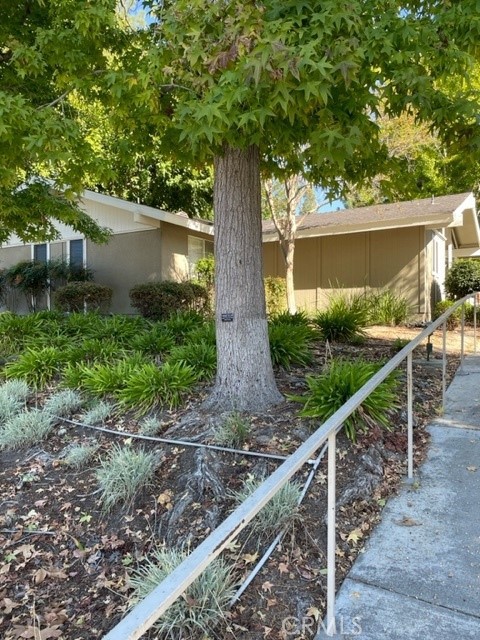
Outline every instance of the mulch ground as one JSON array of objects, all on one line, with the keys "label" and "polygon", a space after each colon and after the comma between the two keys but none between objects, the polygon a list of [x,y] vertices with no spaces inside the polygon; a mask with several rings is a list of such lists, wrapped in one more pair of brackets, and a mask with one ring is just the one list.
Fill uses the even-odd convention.
[{"label": "mulch ground", "polygon": [[[181,545],[195,546],[234,508],[230,491],[238,489],[247,475],[272,472],[281,462],[223,452],[209,452],[226,490],[221,498],[206,485],[203,495],[176,518],[170,517],[181,499],[192,468],[198,463],[197,448],[134,441],[128,434],[137,430],[135,419],[125,416],[106,425],[122,434],[113,435],[59,423],[51,437],[31,449],[0,453],[0,637],[6,640],[19,638],[81,640],[101,639],[127,611],[129,592],[128,574],[165,536]],[[310,638],[325,612],[326,576],[326,458],[320,465],[291,529],[263,568],[211,638],[261,639]],[[386,499],[396,491],[406,470],[406,404],[392,415],[392,431],[373,427],[353,445],[341,434],[338,441],[338,492],[337,579],[340,584],[381,515]],[[95,468],[114,443],[162,450],[164,458],[153,485],[129,504],[106,514],[101,511]],[[310,434],[316,423],[298,418],[298,404],[288,402],[262,415],[248,416],[252,430],[245,447],[251,450],[287,456]],[[429,442],[425,426],[438,412],[441,395],[441,368],[425,362],[425,349],[420,347],[414,357],[415,464],[422,462]],[[210,416],[201,413],[201,393],[179,412],[163,414],[164,437],[211,443]],[[373,331],[362,346],[331,345],[332,354],[380,360],[392,357],[394,339],[412,337],[420,330]],[[233,563],[240,582],[247,577],[272,540],[245,534],[223,555]],[[276,372],[279,387],[284,394],[299,394],[305,390],[305,373],[318,373],[330,355],[324,345],[319,345],[311,368]],[[71,443],[94,440],[100,445],[93,463],[79,471],[73,471],[62,462],[62,454]],[[452,378],[459,360],[456,350],[448,356],[448,377]],[[307,464],[295,480],[304,482],[311,470]]]}]

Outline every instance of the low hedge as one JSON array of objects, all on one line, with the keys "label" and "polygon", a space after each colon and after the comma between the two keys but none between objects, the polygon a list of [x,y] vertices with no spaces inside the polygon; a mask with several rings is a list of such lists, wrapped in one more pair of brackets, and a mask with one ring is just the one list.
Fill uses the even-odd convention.
[{"label": "low hedge", "polygon": [[97,310],[103,307],[103,310],[107,310],[110,304],[113,292],[112,288],[105,285],[87,281],[82,281],[78,282],[72,282],[58,289],[55,294],[55,306],[59,309],[66,312],[78,312],[86,310]]},{"label": "low hedge", "polygon": [[163,320],[175,313],[190,310],[205,312],[208,308],[208,292],[205,286],[189,281],[183,282],[164,281],[135,285],[129,293],[132,306],[144,317],[153,320]]}]

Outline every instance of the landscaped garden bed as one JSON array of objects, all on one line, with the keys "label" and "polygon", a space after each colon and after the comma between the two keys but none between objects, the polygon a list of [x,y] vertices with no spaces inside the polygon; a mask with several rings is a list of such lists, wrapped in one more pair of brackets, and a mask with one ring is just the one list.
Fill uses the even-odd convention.
[{"label": "landscaped garden bed", "polygon": [[[191,314],[176,316],[162,323],[133,318],[41,313],[21,318],[8,314],[0,314],[4,382],[0,388],[0,540],[0,634],[2,638],[64,638],[69,640],[102,638],[129,608],[136,585],[154,556],[171,549],[180,552],[193,548],[225,518],[253,483],[274,470],[320,423],[320,419],[301,417],[302,405],[292,399],[261,415],[243,415],[233,412],[212,416],[201,407],[215,369],[214,333],[211,323]],[[283,525],[288,531],[269,561],[208,637],[249,639],[310,637],[317,620],[324,615],[326,580],[326,464],[323,460],[299,509],[294,505],[312,467],[308,464],[294,479],[292,493],[277,505],[272,519],[263,513],[260,526],[250,526],[222,556],[226,569],[211,578],[217,585],[225,578],[225,602],[248,575]],[[387,497],[396,490],[406,466],[405,372],[401,370],[398,381],[399,406],[388,413],[389,430],[371,421],[367,430],[359,422],[354,444],[342,434],[338,442],[338,581],[345,574],[379,518]],[[362,341],[325,343],[312,325],[299,330],[306,340],[293,340],[287,350],[289,330],[280,321],[270,333],[279,389],[289,398],[306,396],[309,386],[305,376],[318,376],[337,357],[377,364],[390,357],[403,341],[419,332],[405,328],[371,329]],[[422,459],[429,438],[423,427],[438,412],[441,393],[441,368],[424,365],[425,353],[419,350],[415,357],[414,385],[416,464]],[[182,598],[183,607],[195,611],[199,593]],[[449,353],[448,370],[450,378],[458,363],[458,353]],[[195,637],[184,622],[182,637]],[[185,613],[176,609],[172,624]],[[153,438],[178,441],[170,444]]]}]

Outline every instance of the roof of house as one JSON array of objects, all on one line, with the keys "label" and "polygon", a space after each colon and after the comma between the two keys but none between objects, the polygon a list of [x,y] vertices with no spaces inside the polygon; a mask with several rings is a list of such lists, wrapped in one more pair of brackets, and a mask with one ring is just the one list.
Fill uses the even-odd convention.
[{"label": "roof of house", "polygon": [[[347,209],[336,212],[310,214],[300,220],[297,229],[297,238],[314,237],[416,226],[425,226],[431,228],[439,228],[450,227],[454,229],[454,238],[458,247],[480,247],[480,232],[476,212],[475,199],[472,192],[452,195]],[[277,237],[272,221],[265,221],[263,227],[264,241],[275,241]]]},{"label": "roof of house", "polygon": [[174,213],[107,195],[85,189],[81,201],[89,200],[121,209],[132,214],[135,221],[141,223],[149,224],[152,220],[169,223],[178,226],[209,235],[213,235],[213,223],[207,220],[202,220],[195,218],[191,218],[184,212]]}]

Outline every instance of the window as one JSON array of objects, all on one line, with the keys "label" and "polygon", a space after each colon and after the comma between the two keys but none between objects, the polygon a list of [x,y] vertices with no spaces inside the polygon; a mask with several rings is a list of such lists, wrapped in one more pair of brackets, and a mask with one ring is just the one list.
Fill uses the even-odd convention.
[{"label": "window", "polygon": [[213,242],[194,236],[188,235],[188,258],[189,276],[192,277],[195,275],[195,270],[197,262],[201,259],[210,254],[213,254]]},{"label": "window", "polygon": [[82,238],[78,240],[71,240],[69,244],[69,262],[70,266],[79,267],[84,267],[84,242]]},{"label": "window", "polygon": [[34,245],[33,250],[33,259],[37,262],[46,263],[48,259],[48,257],[47,244],[37,244],[39,245]]}]

